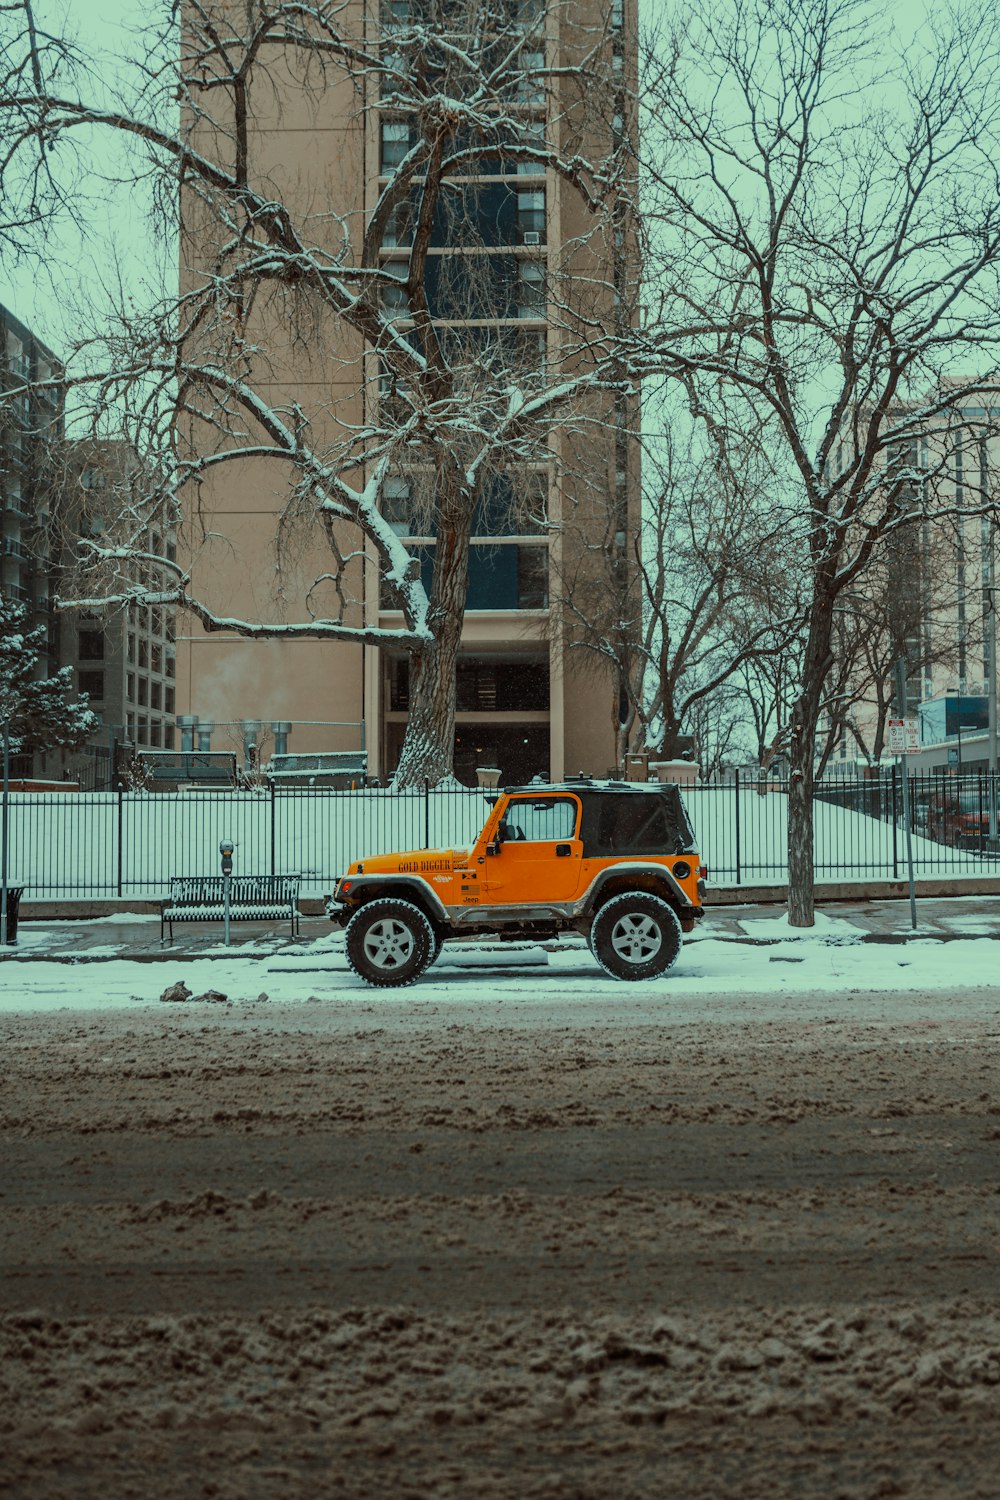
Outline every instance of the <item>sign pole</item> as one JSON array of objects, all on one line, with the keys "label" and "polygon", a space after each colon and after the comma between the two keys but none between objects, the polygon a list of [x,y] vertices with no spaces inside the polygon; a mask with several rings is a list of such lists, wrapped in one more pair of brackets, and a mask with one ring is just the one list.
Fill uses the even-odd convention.
[{"label": "sign pole", "polygon": [[907,701],[906,692],[906,667],[904,659],[898,658],[896,666],[896,688],[900,715],[904,722],[904,735],[900,759],[903,791],[903,805],[906,840],[911,927],[915,930],[917,926],[910,807],[910,796],[906,748],[905,729]]}]

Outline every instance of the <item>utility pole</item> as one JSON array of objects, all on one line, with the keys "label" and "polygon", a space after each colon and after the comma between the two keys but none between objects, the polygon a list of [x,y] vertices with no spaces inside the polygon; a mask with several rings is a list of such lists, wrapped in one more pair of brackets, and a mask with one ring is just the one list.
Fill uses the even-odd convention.
[{"label": "utility pole", "polygon": [[900,757],[903,797],[903,806],[906,841],[911,927],[915,930],[917,926],[910,807],[910,795],[905,740],[907,713],[906,662],[901,656],[896,662],[896,688],[899,716],[903,723],[904,729],[903,752]]},{"label": "utility pole", "polygon": [[983,569],[985,655],[988,711],[989,833],[991,843],[998,838],[998,807],[997,784],[998,760],[996,628],[995,545],[994,528],[991,521]]}]

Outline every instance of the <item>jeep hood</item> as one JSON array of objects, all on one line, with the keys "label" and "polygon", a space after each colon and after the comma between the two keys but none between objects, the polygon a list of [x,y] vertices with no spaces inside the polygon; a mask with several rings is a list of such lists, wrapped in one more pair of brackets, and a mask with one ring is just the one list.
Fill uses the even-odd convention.
[{"label": "jeep hood", "polygon": [[430,849],[424,848],[368,857],[352,862],[348,871],[348,875],[365,874],[415,874],[422,875],[452,871],[466,861],[469,851],[462,849]]}]

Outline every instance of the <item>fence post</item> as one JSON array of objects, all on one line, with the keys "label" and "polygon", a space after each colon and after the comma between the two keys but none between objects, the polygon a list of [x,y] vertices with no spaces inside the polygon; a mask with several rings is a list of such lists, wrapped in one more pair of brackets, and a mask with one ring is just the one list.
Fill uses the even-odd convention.
[{"label": "fence post", "polygon": [[891,769],[891,796],[892,818],[892,842],[893,880],[898,879],[898,816],[897,793],[897,768],[894,764]]},{"label": "fence post", "polygon": [[425,780],[425,837],[424,848],[430,849],[430,787],[429,780]]},{"label": "fence post", "polygon": [[273,877],[276,872],[276,812],[275,783],[271,779],[269,783],[270,803],[270,873]]},{"label": "fence post", "polygon": [[120,786],[117,792],[117,894],[120,899],[123,894],[123,803],[124,791]]},{"label": "fence post", "polygon": [[735,818],[734,822],[735,834],[735,876],[737,885],[741,884],[741,833],[740,810],[740,776],[737,769],[734,773],[735,803]]}]

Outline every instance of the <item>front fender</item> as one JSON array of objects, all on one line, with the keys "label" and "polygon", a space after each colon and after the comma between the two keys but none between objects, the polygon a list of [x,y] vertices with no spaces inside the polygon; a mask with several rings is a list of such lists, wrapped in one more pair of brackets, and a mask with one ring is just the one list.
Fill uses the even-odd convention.
[{"label": "front fender", "polygon": [[394,896],[402,900],[408,899],[442,922],[448,923],[448,912],[436,892],[424,882],[414,880],[411,875],[385,873],[379,874],[344,877],[350,881],[351,889],[346,902],[335,893],[331,898],[327,909],[332,921],[345,925],[360,905],[376,894]]}]

